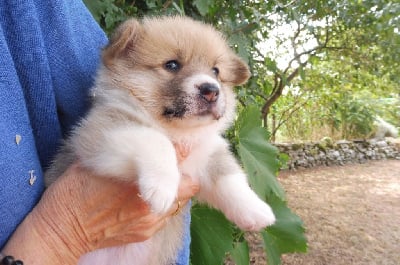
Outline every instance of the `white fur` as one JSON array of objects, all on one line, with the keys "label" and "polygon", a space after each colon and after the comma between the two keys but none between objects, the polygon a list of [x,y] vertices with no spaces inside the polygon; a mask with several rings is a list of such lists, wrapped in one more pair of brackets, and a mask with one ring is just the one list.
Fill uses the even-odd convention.
[{"label": "white fur", "polygon": [[[148,264],[148,262],[151,258],[151,251],[152,249],[151,244],[151,240],[148,240],[144,242],[130,244],[123,246],[104,249],[91,252],[83,256],[79,261],[78,265],[88,264],[97,265],[107,265],[116,264],[121,265],[144,264]],[[134,261],[135,263],[131,262]]]},{"label": "white fur", "polygon": [[[104,60],[106,65],[100,68],[96,81],[95,104],[87,116],[76,129],[67,141],[64,151],[58,155],[53,167],[46,174],[46,179],[54,179],[75,160],[79,159],[82,164],[97,174],[122,181],[137,183],[143,199],[149,203],[155,213],[164,213],[170,208],[176,198],[181,174],[185,174],[195,179],[200,185],[198,199],[220,210],[233,222],[245,230],[259,230],[274,223],[275,217],[270,207],[257,196],[250,188],[244,173],[230,151],[228,144],[219,134],[233,122],[235,111],[235,98],[231,86],[244,83],[249,77],[247,66],[229,50],[218,33],[211,32],[211,28],[188,19],[178,18],[171,20],[167,18],[164,22],[156,20],[145,35],[132,37],[132,33],[142,34],[142,31],[132,32],[139,25],[134,22],[128,22],[122,26],[119,37],[124,41],[117,42],[105,49]],[[173,263],[182,242],[183,234],[183,213],[169,217],[166,226],[147,241],[93,251],[80,258],[79,265],[167,265]],[[200,32],[207,31],[207,35],[197,39],[186,39],[191,45],[180,46],[171,33],[165,35],[162,49],[156,49],[151,53],[151,45],[159,46],[158,37],[167,22],[174,22],[168,27],[172,33],[176,29],[175,24],[192,33],[196,28]],[[179,73],[171,73],[160,64],[150,61],[155,59],[163,61],[180,56],[168,53],[184,48],[189,51],[184,57],[184,67]],[[217,101],[206,105],[197,88],[205,82],[217,85],[220,90]],[[172,104],[178,112],[183,103],[187,111],[180,116],[165,117],[170,106],[165,104]],[[130,41],[138,43],[136,49],[141,49],[146,56],[141,57],[141,53],[130,54]],[[179,165],[175,151],[184,150],[188,155]],[[181,95],[176,89],[184,89],[186,96],[183,101],[170,100]],[[134,65],[137,59],[139,63],[149,61],[151,68]],[[214,64],[221,70],[218,77],[211,74]],[[172,46],[162,55],[163,50],[166,45]],[[175,74],[185,73],[177,79],[173,79]],[[162,27],[151,36],[152,29]],[[121,55],[133,58],[121,59]],[[170,85],[175,85],[174,89],[168,90]]]},{"label": "white fur", "polygon": [[[199,130],[200,133],[187,135],[181,133],[180,137],[173,139],[181,144],[186,144],[190,150],[190,155],[179,166],[179,171],[195,178],[200,184],[201,190],[198,196],[200,200],[204,201],[224,212],[228,219],[237,224],[241,229],[255,231],[259,230],[266,226],[274,223],[275,218],[271,208],[256,195],[249,187],[245,175],[241,171],[225,176],[211,176],[206,167],[209,162],[211,153],[217,148],[227,148],[227,143],[218,134],[201,134],[207,131],[212,133],[212,126],[206,130]],[[100,153],[97,163],[104,166],[103,171],[109,167],[116,168],[124,168],[124,165],[115,165],[113,161],[125,161],[129,158],[134,159],[140,166],[138,177],[141,192],[145,199],[149,201],[154,211],[163,211],[170,206],[175,198],[179,179],[173,147],[171,142],[162,135],[147,128],[125,128],[116,130],[108,135],[110,143],[106,143],[102,148],[108,148],[107,152]],[[169,240],[175,243],[169,255],[162,243],[162,238],[161,234],[154,237],[145,242],[126,245],[127,246],[98,250],[81,257],[79,265],[101,265],[116,264],[121,265],[166,264],[156,253],[163,253],[170,256],[179,248],[181,235],[179,231],[181,227],[171,225],[164,230]],[[121,159],[115,159],[118,155]],[[171,262],[168,258],[165,262]]]},{"label": "white fur", "polygon": [[199,166],[199,161],[207,161],[216,147],[221,147],[225,148],[227,144],[220,136],[215,135],[205,138],[203,142],[198,142],[195,147],[191,150],[191,154],[180,166],[182,172],[196,179],[202,188],[198,195],[199,199],[208,203],[214,207],[220,209],[226,216],[230,220],[236,224],[242,229],[248,231],[257,231],[275,222],[275,217],[271,208],[254,193],[249,187],[246,176],[240,171],[230,175],[213,177],[207,171],[204,167]]},{"label": "white fur", "polygon": [[[137,182],[143,199],[150,203],[152,210],[156,212],[165,212],[170,208],[176,198],[181,172],[195,179],[200,185],[199,199],[222,211],[228,219],[235,223],[244,230],[256,231],[275,222],[275,217],[270,207],[257,196],[249,187],[246,177],[229,151],[228,144],[218,133],[227,125],[226,121],[210,122],[200,127],[178,128],[170,127],[164,128],[158,127],[157,122],[146,115],[144,123],[126,122],[119,124],[110,124],[98,136],[92,135],[98,125],[93,122],[108,123],[107,119],[103,121],[105,112],[108,108],[120,110],[132,116],[137,115],[137,109],[128,109],[125,104],[132,104],[132,99],[126,96],[124,91],[102,91],[98,96],[119,98],[119,100],[108,101],[106,109],[96,108],[88,115],[87,119],[76,132],[72,140],[77,155],[85,166],[102,175],[114,176],[121,180]],[[183,215],[178,215],[171,218],[167,226],[156,235],[145,242],[131,244],[120,247],[102,249],[84,255],[79,261],[79,265],[106,265],[110,264],[127,265],[166,265],[171,263],[181,245],[183,224]],[[174,145],[186,149],[190,154],[182,163],[178,165]]]},{"label": "white fur", "polygon": [[223,211],[227,218],[236,224],[240,228],[247,231],[257,231],[275,222],[275,217],[271,208],[252,191],[248,185],[245,175],[241,173],[228,176],[225,176],[217,181],[212,189],[212,193],[205,194],[210,197],[206,200],[211,204]]}]

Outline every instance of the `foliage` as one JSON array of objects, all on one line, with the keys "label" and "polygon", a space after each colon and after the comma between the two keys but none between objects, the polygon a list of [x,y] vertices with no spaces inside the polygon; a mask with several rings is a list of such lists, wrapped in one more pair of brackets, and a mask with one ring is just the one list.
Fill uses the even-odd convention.
[{"label": "foliage", "polygon": [[[267,142],[269,133],[261,125],[258,108],[252,106],[241,111],[235,126],[234,133],[237,138],[237,148],[239,156],[248,175],[250,184],[260,197],[266,200],[272,208],[277,218],[276,224],[260,232],[263,238],[268,262],[272,265],[281,263],[281,254],[292,252],[305,252],[307,248],[303,224],[300,218],[289,210],[286,203],[284,191],[275,176],[279,168],[278,154],[277,149]],[[192,229],[191,264],[196,265],[221,264],[225,253],[230,253],[237,264],[249,264],[249,247],[241,231],[224,218],[222,214],[205,206],[195,205],[192,210]]]},{"label": "foliage", "polygon": [[257,108],[250,107],[243,110],[240,114],[235,127],[237,131],[238,139],[238,151],[239,157],[243,164],[243,166],[248,175],[249,179],[250,185],[261,198],[263,198],[272,193],[283,200],[285,199],[284,191],[276,179],[276,174],[279,169],[278,152],[277,148],[268,143],[269,134],[265,129],[261,127],[261,122],[259,119],[259,113]]},{"label": "foliage", "polygon": [[191,224],[191,235],[192,239],[191,246],[191,264],[197,265],[222,264],[225,254],[233,250],[233,237],[232,237],[234,229],[227,219],[218,211],[203,205],[196,204],[192,206],[191,215],[192,219]]},{"label": "foliage", "polygon": [[[289,117],[287,117],[278,138],[282,139],[301,139],[318,140],[327,135],[334,139],[346,139],[363,138],[369,135],[373,127],[374,120],[378,116],[398,126],[400,119],[400,101],[396,92],[398,85],[387,74],[379,77],[357,66],[347,57],[339,61],[327,61],[321,62],[307,69],[307,78],[296,83],[302,91],[301,97],[288,93],[278,101],[276,107],[281,114],[285,115],[284,109],[296,103],[302,107]],[[284,119],[279,115],[276,119]]]},{"label": "foliage", "polygon": [[[366,137],[371,130],[372,123],[377,116],[381,116],[399,126],[400,116],[395,116],[395,109],[400,107],[399,94],[399,67],[398,54],[400,46],[400,37],[398,33],[400,5],[389,1],[343,1],[343,5],[337,5],[334,17],[330,26],[332,36],[329,46],[312,61],[305,70],[306,75],[295,83],[308,98],[312,98],[314,102],[306,103],[302,118],[311,121],[306,125],[299,125],[315,131],[322,126],[328,127],[328,133],[335,138],[351,138]],[[294,119],[290,119],[290,123],[285,124],[290,127]]]},{"label": "foliage", "polygon": [[262,231],[262,235],[266,252],[270,254],[267,255],[268,264],[281,264],[280,255],[284,253],[299,252],[306,252],[307,248],[305,243],[303,223],[299,217],[291,212],[284,201],[273,195],[269,197],[269,201],[272,206],[277,217],[277,222],[272,226],[267,228],[266,231]]},{"label": "foliage", "polygon": [[260,233],[262,234],[267,255],[268,264],[281,264],[280,256],[284,253],[297,252],[305,252],[307,248],[303,225],[302,221],[298,216],[291,212],[286,203],[284,191],[275,177],[279,169],[278,153],[277,149],[268,143],[268,135],[266,129],[261,127],[261,122],[258,116],[259,110],[253,106],[243,110],[236,124],[239,138],[239,145],[238,150],[239,156],[248,175],[250,184],[260,197],[265,199],[271,206],[277,219],[276,223]]}]

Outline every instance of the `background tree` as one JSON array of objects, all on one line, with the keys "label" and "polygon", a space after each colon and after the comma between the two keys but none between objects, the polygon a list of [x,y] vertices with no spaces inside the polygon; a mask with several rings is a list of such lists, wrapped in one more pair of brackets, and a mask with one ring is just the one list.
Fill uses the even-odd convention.
[{"label": "background tree", "polygon": [[[268,115],[272,105],[279,99],[281,103],[275,104],[274,115],[283,116],[283,121],[287,121],[295,108],[291,108],[290,112],[284,107],[286,102],[299,103],[298,99],[302,99],[304,107],[315,105],[312,109],[302,115],[297,115],[297,120],[293,118],[289,121],[300,123],[312,116],[315,121],[301,126],[313,132],[318,131],[321,119],[315,115],[325,109],[323,122],[330,116],[330,136],[336,136],[342,138],[364,137],[370,133],[373,122],[377,115],[383,115],[390,108],[392,115],[384,117],[398,126],[400,118],[399,113],[399,55],[400,41],[399,26],[400,4],[390,1],[318,1],[311,3],[304,1],[296,1],[297,7],[291,8],[296,27],[286,42],[291,44],[293,55],[283,72],[287,71],[286,86],[282,87],[280,79],[285,81],[285,75],[281,78],[270,78],[273,88],[263,106],[263,115]],[[297,96],[293,100],[279,98],[285,88],[287,96]],[[272,127],[272,134],[275,135],[277,127]],[[313,99],[314,104],[304,102],[309,99]],[[308,138],[313,135],[306,134],[301,136]],[[298,135],[292,135],[293,139],[299,139]],[[282,38],[278,38],[278,43],[282,42]],[[289,66],[297,61],[295,66]]]}]

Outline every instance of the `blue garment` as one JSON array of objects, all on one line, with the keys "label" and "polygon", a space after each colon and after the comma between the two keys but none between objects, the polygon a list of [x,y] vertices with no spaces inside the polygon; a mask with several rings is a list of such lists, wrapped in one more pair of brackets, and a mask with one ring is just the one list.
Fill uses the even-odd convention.
[{"label": "blue garment", "polygon": [[[92,84],[99,61],[99,50],[106,44],[107,39],[80,0],[1,0],[0,5],[0,249],[2,248],[14,230],[39,200],[44,189],[43,180],[43,172],[54,155],[61,140],[84,113],[88,105],[87,92]],[[182,265],[188,264],[190,239],[188,225],[184,248],[180,253],[177,264]],[[187,225],[191,214],[187,210]]]}]

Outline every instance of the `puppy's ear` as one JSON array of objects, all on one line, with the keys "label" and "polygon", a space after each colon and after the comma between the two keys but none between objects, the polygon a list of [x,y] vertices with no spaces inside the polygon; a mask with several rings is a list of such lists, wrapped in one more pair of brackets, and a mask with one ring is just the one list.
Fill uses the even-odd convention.
[{"label": "puppy's ear", "polygon": [[140,34],[141,29],[141,25],[137,20],[133,19],[129,19],[121,24],[115,31],[112,35],[108,44],[103,51],[102,56],[104,64],[108,65],[112,64],[113,59],[119,58],[127,55],[133,48]]},{"label": "puppy's ear", "polygon": [[226,81],[232,84],[233,85],[240,85],[244,84],[248,80],[251,75],[250,71],[248,66],[242,59],[235,55],[232,55],[229,61],[229,71],[227,74]]}]

